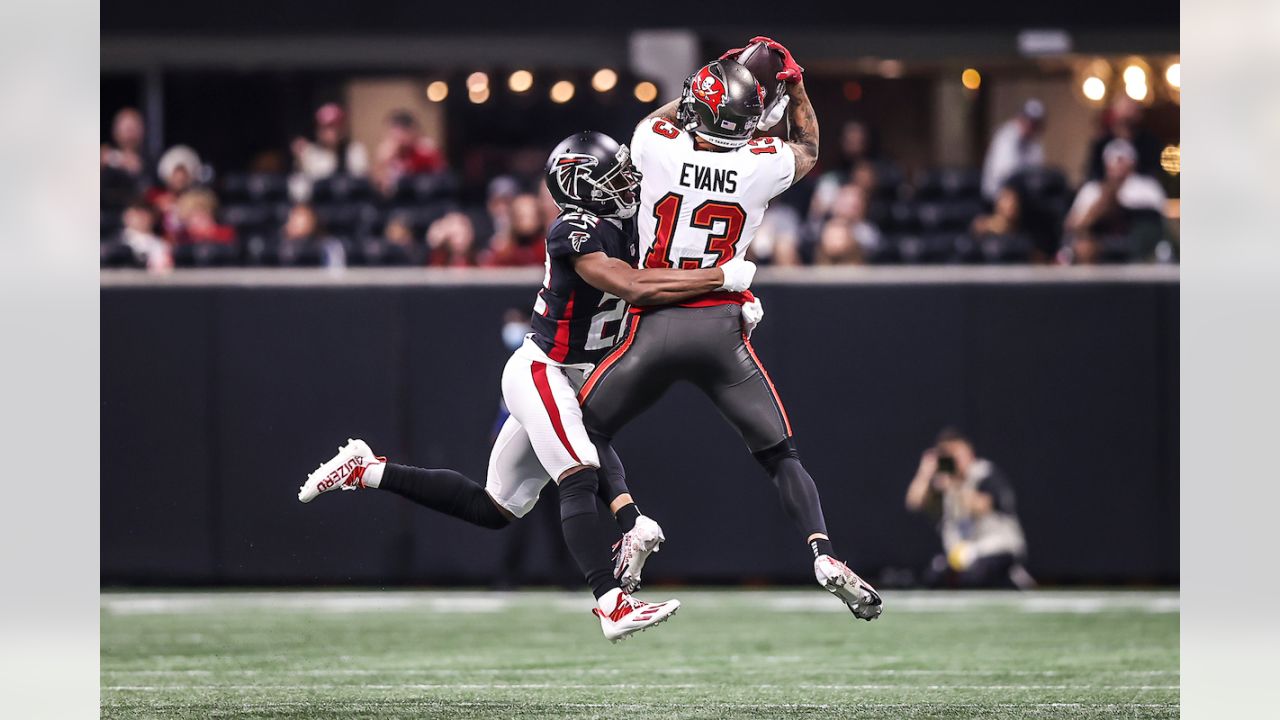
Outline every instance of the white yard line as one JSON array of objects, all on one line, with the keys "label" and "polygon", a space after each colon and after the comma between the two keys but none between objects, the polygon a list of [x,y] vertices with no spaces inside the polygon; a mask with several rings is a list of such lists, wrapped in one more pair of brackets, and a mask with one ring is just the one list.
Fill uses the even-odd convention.
[{"label": "white yard line", "polygon": [[[615,676],[632,674],[634,670],[627,668],[576,668],[570,671],[563,668],[477,668],[471,669],[395,668],[361,669],[353,668],[324,668],[320,669],[247,670],[239,669],[213,670],[198,669],[178,670],[147,669],[143,670],[105,669],[101,671],[103,675],[130,675],[156,677],[205,677],[212,676],[251,677],[326,677],[355,677],[401,675],[463,676],[468,675],[564,675]],[[838,674],[881,677],[910,676],[984,677],[999,676],[1053,678],[1075,673],[1060,671],[989,670],[868,669],[840,669]],[[678,668],[656,669],[650,668],[643,671],[650,675],[671,675],[710,674],[722,677],[726,674],[774,674],[777,670],[757,668]],[[1178,677],[1181,673],[1176,670],[1111,670],[1108,675],[1131,677]]]},{"label": "white yard line", "polygon": [[[103,593],[100,606],[112,614],[177,614],[242,610],[266,610],[348,613],[382,611],[485,614],[503,612],[523,605],[566,612],[579,612],[588,602],[583,593],[545,592],[392,591],[382,592],[357,591],[343,592],[326,591],[250,592]],[[968,612],[983,608],[996,608],[1028,613],[1063,613],[1086,614],[1121,611],[1155,613],[1177,613],[1181,607],[1178,591],[1050,591],[1023,592],[965,592],[885,591],[886,612],[909,613]],[[755,606],[778,612],[807,612],[846,613],[846,607],[823,594],[792,590],[770,591],[712,591],[663,588],[649,593],[679,597],[688,604],[709,608]]]},{"label": "white yard line", "polygon": [[[236,684],[105,685],[104,690],[154,692],[202,690],[243,690],[264,691],[271,690],[294,691],[351,689],[376,690],[565,690],[602,689],[672,690],[712,688],[724,690],[719,683],[689,683],[671,684],[649,683],[620,684],[544,683],[484,683],[462,684],[430,683],[390,684],[254,684],[250,685]],[[855,684],[810,684],[776,685],[765,684],[754,687],[766,689],[865,690],[933,690],[937,691],[960,690],[973,691],[1047,690],[1100,691],[1106,690],[1147,691],[1158,690],[1162,691],[1179,690],[1179,685],[1107,685],[1085,684],[1037,685],[1008,684],[992,685],[970,684],[943,685]]]}]

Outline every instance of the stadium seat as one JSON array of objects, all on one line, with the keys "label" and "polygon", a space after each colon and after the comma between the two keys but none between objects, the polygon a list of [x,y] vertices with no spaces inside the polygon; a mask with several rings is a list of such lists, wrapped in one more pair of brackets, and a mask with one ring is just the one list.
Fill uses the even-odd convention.
[{"label": "stadium seat", "polygon": [[456,182],[451,173],[444,172],[426,173],[415,175],[410,178],[414,198],[419,202],[432,202],[452,198],[456,192]]},{"label": "stadium seat", "polygon": [[106,268],[115,268],[138,267],[137,259],[131,248],[120,240],[111,239],[100,242],[100,266]]},{"label": "stadium seat", "polygon": [[937,233],[917,234],[913,233],[898,236],[892,240],[903,262],[918,264],[951,262],[955,259],[956,235],[949,233]]},{"label": "stadium seat", "polygon": [[177,246],[174,251],[173,258],[175,267],[216,267],[236,264],[239,258],[238,247],[230,244],[210,243],[196,243]]},{"label": "stadium seat", "polygon": [[1065,174],[1060,169],[1049,167],[1034,167],[1022,171],[1013,177],[1009,182],[1031,197],[1042,197],[1061,196],[1069,192]]},{"label": "stadium seat", "polygon": [[977,198],[980,194],[981,172],[973,168],[934,168],[921,173],[916,183],[916,196],[920,199],[942,199]]},{"label": "stadium seat", "polygon": [[370,203],[345,203],[323,204],[316,203],[313,207],[320,225],[326,232],[345,237],[354,237],[358,231],[362,231],[376,219],[377,211]]},{"label": "stadium seat", "polygon": [[123,226],[122,221],[121,211],[113,208],[103,208],[100,212],[101,216],[100,225],[100,237],[105,238],[113,235],[119,232]]},{"label": "stadium seat", "polygon": [[224,206],[220,212],[222,222],[235,228],[237,235],[243,235],[254,232],[263,231],[274,228],[277,222],[275,208],[269,205],[253,204],[237,204]]},{"label": "stadium seat", "polygon": [[982,209],[982,202],[976,199],[955,199],[920,202],[916,206],[919,227],[926,231],[965,231]]},{"label": "stadium seat", "polygon": [[373,187],[367,178],[350,176],[345,174],[336,174],[319,180],[314,183],[312,191],[312,201],[318,203],[337,203],[360,202],[372,199],[373,195]]}]

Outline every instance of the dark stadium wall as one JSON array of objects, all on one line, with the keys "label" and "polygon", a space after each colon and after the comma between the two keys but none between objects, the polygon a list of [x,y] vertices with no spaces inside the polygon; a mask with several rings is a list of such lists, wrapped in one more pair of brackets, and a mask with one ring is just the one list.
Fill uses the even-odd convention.
[{"label": "dark stadium wall", "polygon": [[[498,578],[504,557],[523,552],[521,581],[554,581],[565,577],[554,520],[540,507],[522,530],[481,531],[375,491],[329,496],[302,506],[294,495],[305,475],[349,437],[363,437],[379,452],[415,465],[453,467],[483,482],[505,356],[498,331],[504,309],[528,306],[526,286],[403,286],[399,287],[109,287],[102,290],[101,578],[104,584],[487,584]],[[1178,572],[1178,291],[1176,283],[1070,283],[1018,284],[775,284],[764,288],[769,314],[754,339],[790,413],[802,456],[819,484],[836,548],[862,571],[921,567],[937,549],[937,538],[926,520],[905,512],[901,497],[923,450],[942,426],[954,423],[971,434],[981,455],[1001,465],[1015,485],[1030,548],[1031,573],[1053,582],[1177,582]],[[670,540],[645,572],[649,582],[811,581],[807,548],[795,536],[766,477],[713,408],[690,387],[679,387],[625,431],[616,443],[642,508],[661,521]]]}]

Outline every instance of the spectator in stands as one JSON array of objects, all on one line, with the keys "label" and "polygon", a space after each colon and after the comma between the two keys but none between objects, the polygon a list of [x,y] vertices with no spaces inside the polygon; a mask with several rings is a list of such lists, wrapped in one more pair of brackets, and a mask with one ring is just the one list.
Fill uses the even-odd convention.
[{"label": "spectator in stands", "polygon": [[993,212],[974,217],[970,230],[972,237],[979,238],[993,236],[1007,237],[1021,233],[1021,203],[1020,196],[1014,188],[1006,185],[1000,189],[995,198]]},{"label": "spectator in stands", "polygon": [[876,179],[870,129],[863,123],[855,120],[844,123],[839,141],[841,154],[838,167],[822,174],[818,181],[810,201],[809,217],[813,220],[821,220],[826,218],[840,188],[856,178],[861,171],[861,182],[869,196],[876,188]]},{"label": "spectator in stands", "polygon": [[1045,122],[1045,106],[1037,99],[1030,99],[1025,102],[1018,115],[1002,124],[994,133],[984,161],[982,177],[982,194],[986,200],[994,202],[1002,187],[1016,174],[1029,168],[1042,166],[1045,162],[1043,145],[1041,138]]},{"label": "spectator in stands", "polygon": [[[830,217],[824,225],[819,241],[818,263],[825,264],[848,262],[861,262],[879,249],[882,240],[879,228],[867,219],[867,193],[862,186],[852,183],[840,187],[834,198],[829,213]],[[855,259],[854,251],[850,250],[833,254],[831,250],[844,247],[839,243],[844,234],[826,231],[832,224],[844,227],[850,240],[857,246]],[[824,252],[823,247],[828,244],[823,239],[828,238],[834,245]]]},{"label": "spectator in stands", "polygon": [[1104,155],[1105,148],[1115,139],[1127,140],[1134,149],[1136,159],[1134,170],[1138,173],[1157,178],[1160,171],[1159,160],[1162,147],[1153,134],[1142,127],[1143,109],[1139,103],[1122,94],[1112,104],[1101,116],[1102,129],[1100,135],[1094,140],[1089,153],[1087,177],[1091,179],[1102,179],[1108,174]]},{"label": "spectator in stands", "polygon": [[757,263],[778,266],[796,266],[804,263],[800,252],[800,236],[802,225],[799,213],[792,207],[781,204],[773,204],[766,210],[760,227],[748,251],[748,258]]},{"label": "spectator in stands", "polygon": [[432,223],[427,232],[428,263],[433,266],[448,267],[474,267],[478,264],[474,230],[471,220],[463,212],[453,211]]},{"label": "spectator in stands", "polygon": [[545,237],[547,221],[543,216],[542,206],[534,194],[523,193],[512,199],[510,229],[506,232],[495,233],[479,264],[490,267],[536,265],[543,264],[545,252]]},{"label": "spectator in stands", "polygon": [[492,226],[489,235],[491,237],[498,234],[510,232],[511,205],[515,197],[520,194],[520,186],[516,179],[508,175],[499,175],[489,182],[487,189],[486,209]]},{"label": "spectator in stands", "polygon": [[119,244],[127,248],[134,258],[135,264],[142,265],[154,270],[162,270],[172,267],[172,259],[169,245],[156,234],[156,216],[152,207],[145,202],[135,201],[123,211],[123,228],[120,235]]},{"label": "spectator in stands", "polygon": [[201,163],[199,157],[193,149],[182,144],[171,148],[162,155],[158,165],[158,173],[162,186],[148,191],[147,199],[158,212],[165,235],[170,236],[180,224],[176,211],[177,198],[194,186],[200,174]]},{"label": "spectator in stands", "polygon": [[228,226],[218,224],[215,218],[217,206],[217,198],[211,191],[201,188],[195,188],[182,193],[175,202],[173,214],[177,223],[166,230],[169,241],[177,245],[210,243],[219,244],[232,244],[236,238],[234,229]]},{"label": "spectator in stands", "polygon": [[1025,538],[1016,513],[1014,492],[1008,480],[992,462],[977,457],[971,442],[959,432],[949,428],[940,434],[934,446],[923,453],[917,472],[907,491],[905,503],[909,511],[926,513],[937,521],[945,553],[935,557],[925,576],[926,584],[933,586],[986,587],[1026,587],[1033,583],[1021,564],[1026,554]]},{"label": "spectator in stands", "polygon": [[385,124],[385,134],[377,150],[374,168],[374,181],[383,194],[389,196],[393,195],[400,178],[414,174],[442,171],[444,165],[443,158],[434,140],[421,134],[416,118],[408,110],[396,110],[389,115]]},{"label": "spectator in stands", "polygon": [[864,255],[861,247],[855,238],[851,228],[848,224],[833,219],[827,221],[822,227],[815,256],[815,265],[856,265],[865,263]]},{"label": "spectator in stands", "polygon": [[144,146],[145,124],[141,113],[133,107],[126,107],[117,112],[113,119],[112,130],[112,142],[101,146],[101,168],[112,170],[130,178],[141,186],[149,181],[150,169]]},{"label": "spectator in stands", "polygon": [[345,265],[345,252],[340,241],[323,233],[315,212],[312,207],[304,203],[299,203],[291,207],[285,223],[281,230],[278,246],[276,250],[278,263],[287,266],[316,266],[341,267]]},{"label": "spectator in stands", "polygon": [[1110,259],[1130,259],[1150,255],[1164,235],[1163,214],[1167,198],[1159,182],[1152,177],[1136,172],[1138,157],[1134,146],[1125,139],[1112,139],[1103,152],[1105,175],[1104,179],[1087,181],[1079,191],[1066,218],[1067,248],[1061,260],[1081,264],[1091,264]]},{"label": "spectator in stands", "polygon": [[337,174],[344,174],[359,177],[367,176],[369,169],[369,160],[367,151],[363,144],[351,139],[345,111],[337,103],[326,103],[315,112],[315,142],[302,137],[294,139],[291,147],[294,158],[295,173],[290,180],[290,193],[296,200],[304,201],[310,197],[311,187],[318,180]]}]

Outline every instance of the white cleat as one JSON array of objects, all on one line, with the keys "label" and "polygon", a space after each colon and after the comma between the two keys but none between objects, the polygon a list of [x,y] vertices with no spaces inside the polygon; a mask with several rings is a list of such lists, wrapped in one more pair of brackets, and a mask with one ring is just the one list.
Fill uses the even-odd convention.
[{"label": "white cleat", "polygon": [[624,592],[633,593],[639,588],[641,580],[641,572],[648,557],[651,553],[659,551],[661,543],[666,540],[661,528],[656,522],[647,516],[641,515],[636,520],[634,527],[621,538],[614,546],[614,575]]},{"label": "white cleat", "polygon": [[659,624],[671,617],[680,608],[680,602],[674,599],[659,603],[649,603],[635,598],[624,592],[617,592],[615,608],[607,614],[597,607],[591,611],[599,617],[605,638],[615,643],[638,631],[642,631]]},{"label": "white cleat", "polygon": [[814,568],[816,580],[819,584],[846,604],[855,617],[869,621],[879,618],[883,607],[882,600],[877,591],[868,583],[860,578],[842,562],[828,555],[822,555],[815,559]]},{"label": "white cleat", "polygon": [[305,483],[299,488],[298,499],[304,503],[308,503],[320,494],[336,489],[353,490],[364,488],[363,476],[369,466],[376,463],[385,463],[387,458],[376,456],[364,440],[350,439],[346,445],[339,447],[337,455],[321,465],[309,475]]}]

